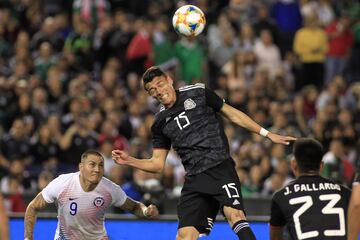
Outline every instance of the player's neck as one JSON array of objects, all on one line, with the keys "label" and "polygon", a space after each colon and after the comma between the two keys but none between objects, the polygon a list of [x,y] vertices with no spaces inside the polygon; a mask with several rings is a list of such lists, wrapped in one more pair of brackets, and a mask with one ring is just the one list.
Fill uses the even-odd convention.
[{"label": "player's neck", "polygon": [[81,187],[82,187],[83,191],[88,192],[89,192],[95,189],[97,185],[97,183],[95,184],[85,180],[80,174],[79,178]]},{"label": "player's neck", "polygon": [[296,177],[309,176],[316,176],[320,175],[319,171],[310,171],[308,172],[302,172],[298,173],[298,176]]}]

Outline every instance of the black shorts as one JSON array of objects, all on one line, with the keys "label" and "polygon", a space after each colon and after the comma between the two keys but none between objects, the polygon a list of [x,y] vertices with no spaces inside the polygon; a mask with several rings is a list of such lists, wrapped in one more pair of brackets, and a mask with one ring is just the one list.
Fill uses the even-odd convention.
[{"label": "black shorts", "polygon": [[182,190],[177,210],[179,219],[179,228],[190,226],[194,227],[202,234],[209,234],[213,226],[216,216],[220,209],[222,210],[223,206],[227,206],[244,211],[243,202],[241,192],[241,185],[235,169],[234,161],[229,159],[216,166],[196,175],[190,176],[186,176],[184,186]]}]

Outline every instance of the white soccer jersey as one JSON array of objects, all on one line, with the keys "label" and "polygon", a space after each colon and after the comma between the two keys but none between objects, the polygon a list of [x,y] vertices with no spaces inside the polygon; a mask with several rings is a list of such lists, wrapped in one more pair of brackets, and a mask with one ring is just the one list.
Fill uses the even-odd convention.
[{"label": "white soccer jersey", "polygon": [[127,197],[123,190],[117,185],[108,179],[104,177],[102,179],[94,190],[89,192],[85,192],[80,185],[79,172],[74,173],[64,174],[59,176],[47,185],[48,186],[42,190],[42,195],[46,202],[51,203],[57,203],[58,207],[58,224],[54,240],[66,240],[70,239],[83,240],[103,240],[108,239],[105,227],[104,226],[104,215],[106,208],[112,205],[119,207],[123,205]]}]

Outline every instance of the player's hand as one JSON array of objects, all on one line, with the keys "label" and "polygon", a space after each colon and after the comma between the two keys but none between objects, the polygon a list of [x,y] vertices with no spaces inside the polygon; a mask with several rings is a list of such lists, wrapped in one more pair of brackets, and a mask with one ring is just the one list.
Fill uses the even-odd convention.
[{"label": "player's hand", "polygon": [[288,136],[284,136],[269,132],[267,136],[272,142],[286,145],[289,145],[291,141],[295,141],[297,139],[294,137]]},{"label": "player's hand", "polygon": [[144,212],[144,216],[148,218],[154,218],[158,216],[159,214],[159,212],[156,206],[152,204],[148,206]]},{"label": "player's hand", "polygon": [[124,165],[128,164],[128,162],[130,157],[128,153],[124,151],[118,150],[113,150],[112,153],[112,158],[114,161],[116,163],[120,165]]}]

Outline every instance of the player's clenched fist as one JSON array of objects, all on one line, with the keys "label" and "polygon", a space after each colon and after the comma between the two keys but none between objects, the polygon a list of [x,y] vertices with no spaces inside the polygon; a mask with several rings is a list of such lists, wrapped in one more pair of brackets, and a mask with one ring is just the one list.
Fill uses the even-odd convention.
[{"label": "player's clenched fist", "polygon": [[144,216],[148,218],[153,218],[158,216],[159,214],[159,212],[156,206],[152,204],[148,206],[144,211]]}]

